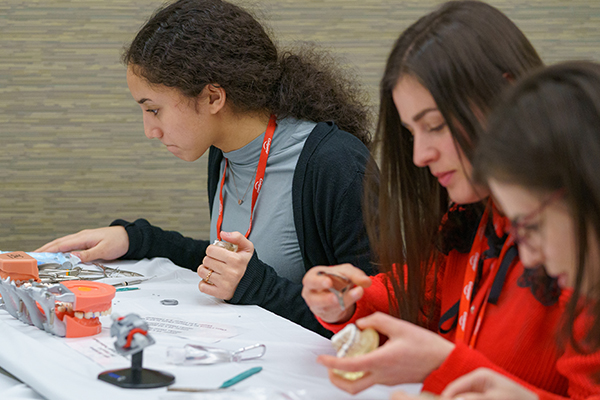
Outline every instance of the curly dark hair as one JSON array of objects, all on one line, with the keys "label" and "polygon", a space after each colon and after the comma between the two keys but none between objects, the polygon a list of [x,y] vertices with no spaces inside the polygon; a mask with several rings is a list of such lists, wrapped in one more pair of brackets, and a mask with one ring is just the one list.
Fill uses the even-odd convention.
[{"label": "curly dark hair", "polygon": [[370,111],[364,94],[353,79],[342,71],[331,55],[315,50],[313,45],[304,45],[296,52],[286,51],[280,53],[263,26],[247,11],[233,4],[220,0],[179,0],[156,11],[140,30],[130,45],[125,50],[122,57],[123,64],[135,67],[135,73],[150,83],[175,88],[189,98],[196,98],[208,84],[218,85],[226,91],[229,104],[235,112],[276,114],[279,118],[291,117],[316,122],[333,121],[342,129],[353,134],[366,144],[370,143]]}]

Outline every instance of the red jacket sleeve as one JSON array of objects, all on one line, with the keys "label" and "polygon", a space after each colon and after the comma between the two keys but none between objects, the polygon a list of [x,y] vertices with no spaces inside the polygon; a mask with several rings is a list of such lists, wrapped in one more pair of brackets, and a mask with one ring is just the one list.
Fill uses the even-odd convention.
[{"label": "red jacket sleeve", "polygon": [[[568,385],[568,397],[564,397],[539,388],[527,383],[495,365],[478,350],[471,349],[463,343],[457,343],[454,350],[439,368],[430,374],[423,383],[423,390],[439,394],[451,382],[461,376],[481,367],[489,368],[506,376],[536,393],[540,400],[575,399],[580,400],[585,399],[600,398],[600,383],[594,380],[594,374],[600,373],[600,352],[585,355],[578,353],[569,346],[557,360],[556,367],[559,373],[566,378]],[[581,338],[589,321],[590,316],[586,314],[577,318],[574,328],[575,338]],[[532,367],[536,361],[531,359]]]}]

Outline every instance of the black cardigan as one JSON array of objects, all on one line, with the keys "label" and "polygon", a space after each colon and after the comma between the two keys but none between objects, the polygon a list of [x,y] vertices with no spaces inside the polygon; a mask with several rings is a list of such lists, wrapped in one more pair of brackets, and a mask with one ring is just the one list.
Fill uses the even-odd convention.
[{"label": "black cardigan", "polygon": [[[370,275],[376,273],[371,263],[371,254],[362,214],[363,181],[370,153],[361,141],[349,133],[339,130],[334,123],[319,123],[309,135],[301,152],[293,177],[292,195],[294,222],[300,248],[306,271],[316,265],[333,265],[350,262]],[[234,304],[257,305],[327,337],[331,337],[331,332],[322,327],[312,313],[301,296],[302,284],[297,284],[277,275],[274,269],[261,261],[255,251],[230,303]],[[167,257],[177,265],[194,270],[202,263],[209,241],[187,238],[175,231],[164,231],[139,218],[133,224],[123,220],[115,220],[111,225],[125,226],[130,243],[128,252],[121,258],[132,259]],[[208,184],[209,206],[211,211],[218,188],[220,166],[223,156],[219,149],[211,146],[208,164]]]}]

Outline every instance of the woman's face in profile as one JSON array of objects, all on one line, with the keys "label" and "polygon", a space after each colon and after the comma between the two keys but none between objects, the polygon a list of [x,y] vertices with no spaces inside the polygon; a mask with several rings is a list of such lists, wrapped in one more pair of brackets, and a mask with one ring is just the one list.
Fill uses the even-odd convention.
[{"label": "woman's face in profile", "polygon": [[207,96],[200,96],[196,105],[175,89],[157,85],[150,85],[145,79],[134,73],[130,66],[127,72],[127,81],[129,89],[134,99],[142,108],[143,114],[144,131],[146,136],[151,139],[158,139],[166,146],[169,151],[179,158],[186,161],[194,161],[201,157],[211,145],[217,144],[221,136],[219,130],[202,99]]},{"label": "woman's face in profile", "polygon": [[455,202],[461,204],[473,203],[482,200],[489,192],[485,189],[474,185],[471,181],[472,167],[470,163],[457,146],[446,122],[431,94],[419,81],[410,75],[406,75],[399,80],[392,93],[393,99],[403,125],[409,130],[413,137],[413,163],[419,167],[428,167],[431,173],[448,192],[449,197]]},{"label": "woman's face in profile", "polygon": [[[494,179],[489,179],[489,186],[496,201],[506,215],[511,220],[513,236],[517,239],[519,250],[519,256],[525,267],[531,268],[543,265],[549,275],[558,279],[558,283],[561,288],[573,287],[577,268],[577,251],[575,227],[574,220],[561,191],[550,193],[537,193],[515,184],[504,183]],[[587,265],[598,265],[598,240],[591,240],[590,244]]]}]

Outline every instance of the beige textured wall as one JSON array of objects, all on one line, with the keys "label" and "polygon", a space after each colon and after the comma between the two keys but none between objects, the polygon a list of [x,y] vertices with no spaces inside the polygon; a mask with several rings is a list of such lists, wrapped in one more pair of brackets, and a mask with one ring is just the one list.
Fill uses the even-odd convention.
[{"label": "beige textured wall", "polygon": [[[152,0],[0,0],[0,250],[31,250],[53,238],[85,228],[105,226],[116,218],[148,218],[152,223],[196,237],[206,237],[208,233],[208,214],[204,157],[192,164],[176,158],[158,143],[144,138],[139,107],[131,99],[126,86],[124,68],[119,62],[120,51],[154,9],[163,2]],[[282,45],[301,40],[314,41],[340,56],[348,66],[354,68],[369,94],[373,105],[377,105],[377,86],[391,44],[404,28],[440,1],[344,0],[265,0],[239,3],[253,9],[269,24]],[[520,26],[548,63],[571,58],[600,59],[600,2],[596,0],[490,0]]]}]

